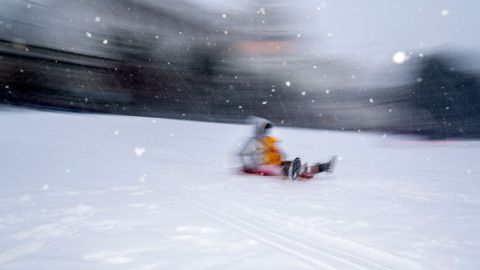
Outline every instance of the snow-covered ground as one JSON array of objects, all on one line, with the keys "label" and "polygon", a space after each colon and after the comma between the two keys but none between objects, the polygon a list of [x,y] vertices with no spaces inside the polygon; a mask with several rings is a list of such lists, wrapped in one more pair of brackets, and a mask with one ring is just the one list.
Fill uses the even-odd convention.
[{"label": "snow-covered ground", "polygon": [[3,109],[0,113],[0,269],[258,269],[473,269],[480,268],[480,141],[426,143],[403,137],[395,138],[381,134],[347,133],[302,129],[278,128],[276,132],[286,152],[310,162],[325,160],[333,153],[342,156],[334,175],[321,175],[310,181],[294,182],[277,178],[241,175],[235,172],[235,153],[239,143],[252,133],[248,126],[119,116],[106,116]]}]

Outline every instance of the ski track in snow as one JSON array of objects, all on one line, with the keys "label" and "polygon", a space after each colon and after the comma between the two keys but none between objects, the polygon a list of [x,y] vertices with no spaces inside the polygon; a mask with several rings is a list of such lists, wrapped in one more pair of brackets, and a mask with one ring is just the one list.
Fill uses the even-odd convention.
[{"label": "ski track in snow", "polygon": [[[364,270],[368,269],[372,270],[377,269],[387,270],[398,269],[406,269],[419,270],[424,268],[417,263],[368,247],[372,256],[377,258],[382,257],[384,261],[388,261],[393,267],[387,267],[375,262],[375,259],[369,259],[355,255],[347,250],[343,250],[316,243],[310,240],[286,231],[268,227],[268,225],[250,221],[246,217],[230,213],[201,201],[197,198],[181,196],[182,192],[174,190],[167,184],[163,182],[161,186],[154,183],[145,183],[145,186],[156,192],[162,192],[170,196],[180,203],[189,208],[201,213],[229,226],[235,230],[273,247],[283,252],[299,259],[315,268],[319,267],[326,270],[345,269],[359,269]],[[221,205],[219,202],[215,205]]]}]

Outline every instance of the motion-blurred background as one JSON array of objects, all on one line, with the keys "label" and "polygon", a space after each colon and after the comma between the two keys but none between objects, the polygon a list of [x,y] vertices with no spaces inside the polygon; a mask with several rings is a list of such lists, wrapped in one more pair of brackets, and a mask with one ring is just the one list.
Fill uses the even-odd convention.
[{"label": "motion-blurred background", "polygon": [[372,0],[367,2],[351,0],[322,1],[310,0],[236,0],[232,1],[204,0],[3,0],[0,5],[0,102],[4,104],[83,112],[97,112],[214,121],[237,122],[250,115],[265,117],[279,125],[346,130],[393,132],[423,135],[428,139],[469,138],[480,137],[480,38],[477,32],[479,21],[476,13],[480,8],[479,1],[419,1],[415,0],[393,1]]}]

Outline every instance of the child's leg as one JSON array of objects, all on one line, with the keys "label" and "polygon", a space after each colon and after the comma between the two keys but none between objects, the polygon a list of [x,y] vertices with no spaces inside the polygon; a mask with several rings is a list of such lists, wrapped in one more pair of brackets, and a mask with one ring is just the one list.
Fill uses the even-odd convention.
[{"label": "child's leg", "polygon": [[325,172],[332,172],[333,169],[335,165],[336,159],[337,159],[336,156],[333,156],[328,162],[324,163],[318,163],[310,167],[310,172],[311,174],[315,174]]},{"label": "child's leg", "polygon": [[282,161],[280,165],[281,165],[282,169],[282,172],[283,176],[288,176],[290,167],[292,162],[293,161]]}]

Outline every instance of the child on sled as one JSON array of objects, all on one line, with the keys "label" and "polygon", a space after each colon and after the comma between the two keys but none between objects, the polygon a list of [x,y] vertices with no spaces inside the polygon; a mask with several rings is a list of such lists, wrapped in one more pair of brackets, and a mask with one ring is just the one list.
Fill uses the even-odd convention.
[{"label": "child on sled", "polygon": [[242,149],[239,154],[243,167],[243,172],[247,173],[271,176],[281,176],[288,177],[295,180],[299,177],[304,178],[311,178],[316,174],[323,172],[332,172],[336,159],[334,156],[329,162],[323,163],[318,163],[308,167],[307,164],[302,164],[298,157],[292,161],[288,160],[284,160],[284,155],[278,147],[277,144],[278,140],[269,134],[274,125],[267,120],[262,119],[255,122],[254,132],[254,136],[249,139]]}]

